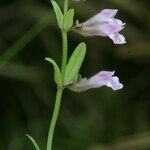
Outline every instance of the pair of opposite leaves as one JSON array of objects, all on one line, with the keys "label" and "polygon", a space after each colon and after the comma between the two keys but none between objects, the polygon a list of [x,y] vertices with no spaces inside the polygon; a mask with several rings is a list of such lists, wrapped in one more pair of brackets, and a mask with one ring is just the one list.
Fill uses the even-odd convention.
[{"label": "pair of opposite leaves", "polygon": [[86,51],[86,44],[82,42],[82,43],[79,44],[74,51],[71,56],[69,60],[65,69],[65,72],[63,80],[61,74],[61,73],[59,68],[55,61],[52,59],[47,57],[46,60],[53,64],[54,70],[54,79],[58,86],[59,85],[60,87],[65,86],[71,84],[75,81],[77,80],[80,69],[82,65],[83,61],[85,57]]}]

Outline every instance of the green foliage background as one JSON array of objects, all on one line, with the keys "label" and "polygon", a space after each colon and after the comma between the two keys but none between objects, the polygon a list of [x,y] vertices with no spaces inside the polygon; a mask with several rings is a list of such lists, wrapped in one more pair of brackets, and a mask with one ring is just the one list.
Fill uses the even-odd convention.
[{"label": "green foliage background", "polygon": [[[150,148],[150,61],[150,9],[149,11],[150,1],[146,0],[98,0],[87,0],[84,2],[71,2],[71,6],[75,9],[76,15],[76,19],[83,21],[92,16],[104,8],[116,8],[120,10],[116,17],[121,19],[126,23],[126,27],[123,31],[127,41],[126,45],[114,45],[110,39],[98,37],[84,38],[76,33],[70,32],[69,37],[69,55],[80,41],[87,42],[88,51],[81,72],[85,76],[89,77],[101,70],[116,70],[116,74],[124,85],[124,89],[117,92],[114,92],[110,89],[104,87],[99,89],[89,91],[78,94],[66,90],[63,96],[61,111],[56,129],[53,149],[58,150],[149,150]],[[33,135],[43,149],[45,148],[49,123],[53,109],[56,89],[53,79],[53,67],[44,60],[46,56],[53,58],[60,64],[61,60],[61,36],[58,29],[52,8],[47,0],[1,0],[0,3],[0,136],[0,150],[32,150],[33,148],[30,142],[25,136],[26,133]]]}]

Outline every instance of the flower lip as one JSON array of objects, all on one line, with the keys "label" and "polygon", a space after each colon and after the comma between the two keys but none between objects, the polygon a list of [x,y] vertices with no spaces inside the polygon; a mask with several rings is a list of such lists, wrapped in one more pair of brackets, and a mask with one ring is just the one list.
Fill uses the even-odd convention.
[{"label": "flower lip", "polygon": [[125,38],[124,36],[118,33],[113,33],[109,35],[109,38],[112,39],[115,44],[125,44],[126,43]]}]

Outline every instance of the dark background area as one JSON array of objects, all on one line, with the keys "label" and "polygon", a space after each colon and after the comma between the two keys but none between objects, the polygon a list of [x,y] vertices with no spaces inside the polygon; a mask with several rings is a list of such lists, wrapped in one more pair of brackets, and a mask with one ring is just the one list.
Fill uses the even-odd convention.
[{"label": "dark background area", "polygon": [[[89,77],[101,70],[115,70],[124,86],[122,90],[115,92],[110,89],[105,87],[98,89],[86,91],[80,94],[74,93],[68,90],[64,91],[61,110],[55,133],[53,149],[58,150],[150,150],[150,56],[150,1],[146,0],[87,0],[84,2],[71,2],[70,7],[74,7],[76,12],[75,19],[83,21],[105,8],[115,8],[120,9],[116,17],[126,22],[126,27],[122,32],[128,42],[124,45],[114,45],[111,40],[107,38],[97,37],[85,38],[73,32],[69,32],[69,56],[79,42],[83,41],[87,43],[88,49],[87,55],[81,70],[82,76]],[[30,150],[34,149],[25,135],[27,133],[35,137],[42,149],[45,149],[48,128],[53,108],[56,90],[55,84],[53,80],[53,67],[44,60],[46,56],[53,58],[60,64],[61,60],[61,35],[56,23],[53,11],[50,4],[47,0],[1,0],[0,3],[0,150]],[[60,5],[63,1],[58,1]]]}]

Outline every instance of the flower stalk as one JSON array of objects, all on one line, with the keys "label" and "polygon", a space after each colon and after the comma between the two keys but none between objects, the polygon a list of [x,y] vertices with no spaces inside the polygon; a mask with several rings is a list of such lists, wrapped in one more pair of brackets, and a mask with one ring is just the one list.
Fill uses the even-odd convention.
[{"label": "flower stalk", "polygon": [[[53,139],[56,123],[57,121],[60,108],[62,96],[63,91],[63,87],[61,87],[57,86],[57,91],[56,98],[55,102],[54,109],[52,117],[50,124],[48,135],[47,143],[47,147],[46,150],[52,150],[52,145]],[[63,80],[65,72],[65,70],[67,62],[68,49],[68,45],[67,30],[66,32],[63,28],[61,29],[62,35],[62,57],[61,72],[62,80]],[[64,0],[64,16],[67,12],[69,3],[69,0]]]},{"label": "flower stalk", "polygon": [[68,48],[68,42],[67,35],[67,31],[63,30],[62,31],[62,48],[63,46],[62,51],[62,59],[61,70],[62,80],[64,77],[64,75],[67,62]]},{"label": "flower stalk", "polygon": [[47,146],[46,150],[52,150],[52,145],[54,132],[58,116],[60,108],[61,101],[63,90],[63,89],[58,87],[57,90],[56,99],[53,113],[51,121],[48,135]]}]

